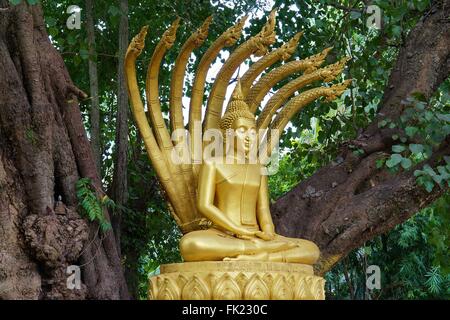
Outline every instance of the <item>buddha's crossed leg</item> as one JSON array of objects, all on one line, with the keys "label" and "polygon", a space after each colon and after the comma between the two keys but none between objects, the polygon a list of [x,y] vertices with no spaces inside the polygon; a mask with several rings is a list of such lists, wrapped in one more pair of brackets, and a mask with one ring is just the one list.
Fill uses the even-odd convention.
[{"label": "buddha's crossed leg", "polygon": [[275,239],[270,241],[266,241],[261,239],[243,240],[229,235],[219,230],[211,229],[191,232],[183,236],[180,242],[180,251],[185,261],[209,261],[232,260],[254,260],[280,262],[286,262],[312,264],[315,263],[319,255],[319,250],[315,244],[307,240],[290,238],[277,235]]}]

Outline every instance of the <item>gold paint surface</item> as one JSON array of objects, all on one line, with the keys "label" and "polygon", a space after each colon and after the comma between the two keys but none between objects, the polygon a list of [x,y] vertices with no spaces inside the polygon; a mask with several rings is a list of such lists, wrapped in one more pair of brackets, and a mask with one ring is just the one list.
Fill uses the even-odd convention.
[{"label": "gold paint surface", "polygon": [[224,272],[287,272],[292,272],[303,273],[309,275],[314,275],[313,268],[311,265],[292,263],[286,263],[270,262],[272,263],[257,261],[219,261],[203,261],[201,262],[190,262],[167,264],[161,265],[160,270],[161,274],[174,273],[196,272],[200,271],[205,272],[211,271]]},{"label": "gold paint surface", "polygon": [[161,265],[161,274],[150,278],[148,296],[152,300],[183,300],[321,300],[325,299],[324,287],[325,279],[313,275],[311,266],[298,264],[238,261],[232,262],[195,262]]}]

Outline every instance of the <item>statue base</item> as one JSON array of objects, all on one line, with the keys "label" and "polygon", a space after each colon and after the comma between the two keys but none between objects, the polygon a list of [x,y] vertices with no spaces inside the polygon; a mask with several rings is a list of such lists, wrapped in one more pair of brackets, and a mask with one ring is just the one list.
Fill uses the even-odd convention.
[{"label": "statue base", "polygon": [[276,300],[321,300],[325,299],[324,288],[325,279],[314,275],[312,266],[299,264],[256,261],[206,261],[202,262],[190,262],[161,265],[160,274],[149,279],[148,299],[153,300]]}]

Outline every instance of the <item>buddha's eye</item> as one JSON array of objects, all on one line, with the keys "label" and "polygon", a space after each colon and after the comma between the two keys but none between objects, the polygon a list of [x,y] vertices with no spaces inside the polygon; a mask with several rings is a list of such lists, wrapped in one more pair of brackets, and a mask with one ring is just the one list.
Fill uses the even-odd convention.
[{"label": "buddha's eye", "polygon": [[252,137],[256,136],[256,129],[251,129],[250,128],[249,133]]},{"label": "buddha's eye", "polygon": [[246,130],[245,129],[244,127],[239,127],[237,130],[238,133],[240,134],[244,134]]}]

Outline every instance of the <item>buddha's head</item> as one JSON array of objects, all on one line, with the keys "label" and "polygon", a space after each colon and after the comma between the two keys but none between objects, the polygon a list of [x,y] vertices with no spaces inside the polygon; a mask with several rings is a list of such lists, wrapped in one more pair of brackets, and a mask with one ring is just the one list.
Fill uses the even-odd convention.
[{"label": "buddha's head", "polygon": [[232,145],[236,154],[242,153],[247,157],[250,151],[254,147],[257,140],[257,136],[255,116],[250,112],[247,104],[245,103],[241,88],[239,79],[235,89],[234,90],[226,111],[219,123],[222,131],[225,137],[226,142],[232,134],[234,138]]}]

